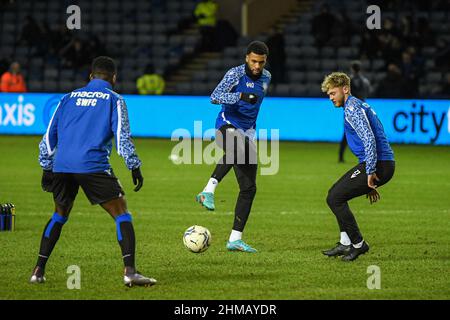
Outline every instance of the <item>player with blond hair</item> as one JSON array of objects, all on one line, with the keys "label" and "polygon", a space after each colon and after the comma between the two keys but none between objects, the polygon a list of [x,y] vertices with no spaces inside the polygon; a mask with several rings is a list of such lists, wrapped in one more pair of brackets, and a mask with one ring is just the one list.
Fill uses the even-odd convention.
[{"label": "player with blond hair", "polygon": [[354,198],[365,194],[369,199],[371,204],[380,199],[377,188],[387,183],[393,176],[395,169],[394,155],[384,131],[383,127],[374,110],[366,103],[351,95],[350,78],[345,73],[335,72],[326,76],[321,87],[322,91],[328,95],[334,106],[343,108],[345,117],[344,130],[349,147],[358,159],[359,163],[342,176],[331,188],[328,193],[327,200],[328,205],[337,218],[341,236],[340,240],[334,248],[324,251],[323,254],[329,256],[343,256],[342,261],[353,261],[360,255],[369,251],[369,246],[363,237],[353,214],[348,205],[348,201]]}]

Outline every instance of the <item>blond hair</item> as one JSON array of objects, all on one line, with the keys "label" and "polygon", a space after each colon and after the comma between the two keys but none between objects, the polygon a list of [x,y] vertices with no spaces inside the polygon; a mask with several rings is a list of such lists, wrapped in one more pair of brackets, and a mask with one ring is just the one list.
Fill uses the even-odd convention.
[{"label": "blond hair", "polygon": [[337,87],[341,87],[348,86],[350,89],[350,79],[348,75],[342,72],[333,72],[325,77],[322,83],[321,88],[322,92],[326,93],[331,89]]}]

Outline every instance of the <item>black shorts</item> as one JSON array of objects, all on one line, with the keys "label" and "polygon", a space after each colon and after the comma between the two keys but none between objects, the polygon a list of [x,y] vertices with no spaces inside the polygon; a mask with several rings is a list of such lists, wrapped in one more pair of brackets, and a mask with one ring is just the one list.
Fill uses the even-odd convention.
[{"label": "black shorts", "polygon": [[63,206],[68,206],[73,203],[77,195],[80,185],[91,204],[100,204],[123,196],[125,193],[119,181],[114,174],[112,170],[110,170],[111,174],[105,172],[88,174],[64,173],[54,173],[52,183],[48,192],[52,192],[56,204]]},{"label": "black shorts", "polygon": [[[372,189],[367,184],[366,164],[364,162],[357,165],[344,174],[332,187],[329,191],[329,194],[332,194],[339,199],[343,201],[347,201],[356,197],[369,193]],[[390,181],[394,174],[395,170],[395,161],[384,161],[382,160],[377,162],[376,167],[376,172],[377,176],[380,180],[374,183],[379,187]]]},{"label": "black shorts", "polygon": [[243,131],[234,127],[232,124],[221,126],[216,132],[216,144],[225,152],[225,156],[219,161],[219,163],[244,165],[257,165],[257,148],[255,142],[247,136],[245,135]]}]

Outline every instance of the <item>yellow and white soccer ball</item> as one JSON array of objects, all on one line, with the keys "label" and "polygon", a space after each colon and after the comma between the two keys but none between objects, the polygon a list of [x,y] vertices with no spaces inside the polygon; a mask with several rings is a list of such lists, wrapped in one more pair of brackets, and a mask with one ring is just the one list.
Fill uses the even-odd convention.
[{"label": "yellow and white soccer ball", "polygon": [[183,238],[183,242],[186,248],[192,252],[196,253],[200,253],[205,251],[209,248],[212,239],[210,231],[206,228],[198,225],[193,225],[187,229],[184,233]]}]

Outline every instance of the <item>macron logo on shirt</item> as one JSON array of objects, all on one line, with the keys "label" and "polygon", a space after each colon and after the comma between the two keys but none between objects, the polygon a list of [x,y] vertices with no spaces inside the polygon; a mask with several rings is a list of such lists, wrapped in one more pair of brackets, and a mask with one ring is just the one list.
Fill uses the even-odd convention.
[{"label": "macron logo on shirt", "polygon": [[97,99],[102,99],[106,100],[110,99],[110,94],[101,92],[76,91],[78,92],[72,92],[70,96],[70,98],[77,98],[76,102],[76,106],[96,106],[97,103]]}]

